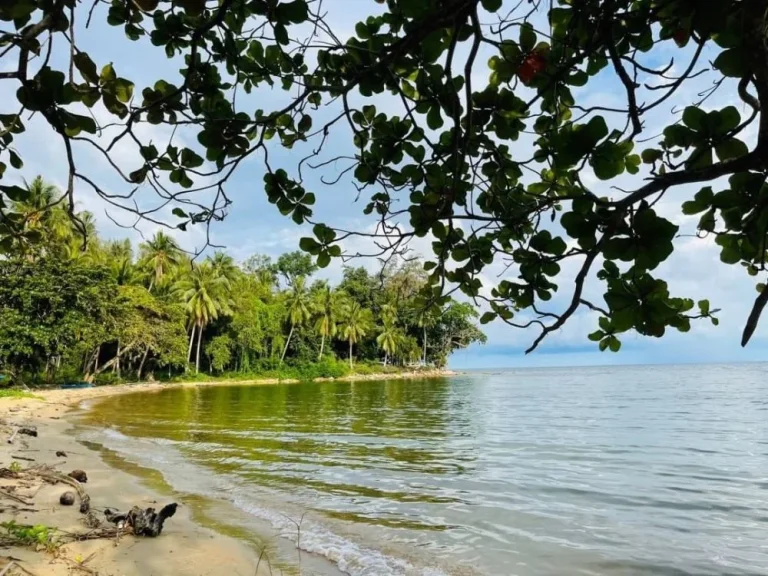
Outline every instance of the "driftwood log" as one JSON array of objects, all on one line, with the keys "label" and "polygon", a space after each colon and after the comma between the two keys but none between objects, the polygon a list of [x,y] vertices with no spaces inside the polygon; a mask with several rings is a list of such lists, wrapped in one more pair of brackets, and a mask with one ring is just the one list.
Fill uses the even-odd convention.
[{"label": "driftwood log", "polygon": [[27,436],[37,437],[38,433],[36,429],[27,427],[17,427],[8,439],[8,444],[13,444],[15,439],[18,434],[29,435]]},{"label": "driftwood log", "polygon": [[161,534],[165,520],[171,517],[175,514],[177,507],[177,503],[172,503],[165,506],[157,513],[154,508],[141,509],[135,505],[128,513],[121,513],[106,509],[105,514],[108,521],[116,525],[120,528],[125,527],[130,527],[134,535],[139,536],[156,537]]},{"label": "driftwood log", "polygon": [[38,476],[50,482],[61,482],[67,484],[76,490],[80,499],[80,505],[79,512],[86,515],[90,509],[90,497],[78,481],[70,477],[55,471],[48,469],[44,469],[36,472]]}]

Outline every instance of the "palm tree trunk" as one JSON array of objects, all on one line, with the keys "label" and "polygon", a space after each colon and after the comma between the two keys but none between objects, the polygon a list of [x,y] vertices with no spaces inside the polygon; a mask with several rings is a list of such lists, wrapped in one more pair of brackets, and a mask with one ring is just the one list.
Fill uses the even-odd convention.
[{"label": "palm tree trunk", "polygon": [[100,350],[101,345],[99,345],[96,350],[94,362],[95,362],[94,366],[94,370],[98,370],[99,366],[99,362]]},{"label": "palm tree trunk", "polygon": [[280,364],[282,364],[284,360],[289,345],[293,334],[295,325],[291,324],[291,329],[289,333],[288,338],[281,357]]},{"label": "palm tree trunk", "polygon": [[325,337],[325,333],[322,334],[321,342],[321,346],[318,358],[318,361],[322,359],[323,352],[324,348]]},{"label": "palm tree trunk", "polygon": [[147,348],[143,356],[138,369],[137,378],[140,382],[141,379],[143,368],[149,352],[149,348]]},{"label": "palm tree trunk", "polygon": [[426,366],[427,362],[427,329],[425,324],[423,331],[423,365]]},{"label": "palm tree trunk", "polygon": [[196,359],[196,373],[199,373],[201,343],[203,335],[203,326],[200,324],[198,332],[197,348]]},{"label": "palm tree trunk", "polygon": [[148,287],[148,292],[152,293],[151,292],[154,284],[154,278],[152,278],[150,282],[149,289]]},{"label": "palm tree trunk", "polygon": [[350,340],[349,343],[349,357],[350,369],[353,369],[353,355],[352,357],[353,345],[352,340]]},{"label": "palm tree trunk", "polygon": [[193,345],[196,326],[197,325],[193,324],[190,336],[187,359],[188,363],[191,359]]},{"label": "palm tree trunk", "polygon": [[116,361],[114,365],[113,366],[113,373],[116,373],[118,380],[120,377],[120,341],[118,338],[117,342],[116,357]]},{"label": "palm tree trunk", "polygon": [[384,366],[386,367],[388,363],[388,354],[385,350]]}]

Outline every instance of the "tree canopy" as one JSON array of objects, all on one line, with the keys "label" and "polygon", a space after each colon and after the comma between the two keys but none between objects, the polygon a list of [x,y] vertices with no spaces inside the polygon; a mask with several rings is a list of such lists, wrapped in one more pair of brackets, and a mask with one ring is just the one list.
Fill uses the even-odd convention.
[{"label": "tree canopy", "polygon": [[[43,241],[34,244],[35,250],[16,244],[0,252],[0,373],[9,373],[13,381],[46,382],[77,379],[106,381],[155,377],[190,377],[190,369],[235,377],[284,376],[309,378],[342,376],[353,370],[352,345],[361,371],[380,371],[382,358],[385,364],[444,366],[451,353],[486,338],[474,324],[479,314],[469,305],[451,300],[442,307],[421,308],[416,295],[426,279],[422,276],[406,297],[402,292],[402,278],[411,276],[412,263],[389,264],[378,280],[364,268],[346,269],[343,277],[368,286],[366,291],[346,291],[344,281],[335,286],[322,279],[310,284],[311,260],[307,274],[297,274],[284,289],[253,262],[269,265],[268,259],[257,254],[241,266],[222,250],[194,261],[176,247],[175,239],[160,231],[140,244],[135,253],[129,241],[104,240],[94,233],[85,252],[68,252],[62,248],[73,243],[78,234],[65,215],[49,213],[65,210],[59,203],[41,215],[39,229]],[[37,178],[29,187],[47,190],[55,202],[61,193]],[[305,261],[302,253],[282,255],[277,261]],[[428,329],[417,321],[424,313],[431,318]],[[386,318],[384,323],[374,321],[374,316]],[[386,342],[377,337],[387,331]],[[15,204],[20,213],[28,207]]]},{"label": "tree canopy", "polygon": [[[371,240],[371,254],[386,258],[402,253],[414,238],[430,237],[426,286],[419,286],[423,306],[444,305],[455,290],[487,308],[483,321],[499,318],[512,326],[540,328],[530,351],[582,308],[600,315],[600,329],[589,336],[603,349],[617,350],[626,331],[659,338],[670,328],[687,331],[694,318],[715,319],[709,303],[672,294],[656,270],[673,252],[681,228],[658,210],[658,201],[679,189],[680,213],[699,218],[693,234],[714,238],[725,265],[740,265],[749,276],[764,280],[768,218],[766,175],[768,136],[768,0],[563,0],[522,2],[497,0],[382,0],[345,36],[333,30],[331,11],[342,8],[316,0],[96,0],[89,5],[71,0],[6,0],[0,8],[1,81],[16,88],[16,101],[5,99],[0,115],[1,245],[40,241],[26,214],[14,210],[14,203],[28,198],[28,190],[15,182],[14,172],[22,169],[24,152],[14,146],[29,114],[43,117],[67,158],[68,180],[63,199],[71,219],[83,234],[87,224],[75,211],[76,192],[83,188],[146,219],[182,229],[222,219],[229,204],[227,181],[244,160],[257,156],[264,165],[264,193],[283,215],[314,227],[300,245],[323,268],[334,257],[358,255],[355,238]],[[116,40],[148,44],[180,70],[143,87],[125,76],[126,62],[107,63],[78,44],[99,21],[111,25]],[[324,182],[356,186],[372,225],[344,231],[314,217],[318,190],[308,189],[301,171],[344,165]],[[100,184],[84,154],[94,154],[124,182],[119,193]],[[761,281],[752,312],[745,322],[742,344],[749,342],[768,298]],[[277,145],[298,150],[296,163],[284,167],[271,164],[268,151]],[[140,129],[148,125],[171,128],[167,141],[151,141]],[[119,145],[133,148],[137,158],[129,168],[112,154]],[[609,102],[597,102],[588,91],[598,85],[611,87]],[[150,206],[133,201],[138,190],[153,192],[158,202]],[[483,273],[500,261],[507,269],[499,281]],[[567,286],[568,297],[552,300],[556,291]],[[51,56],[54,41],[66,58]],[[332,138],[348,145],[327,147]]]}]

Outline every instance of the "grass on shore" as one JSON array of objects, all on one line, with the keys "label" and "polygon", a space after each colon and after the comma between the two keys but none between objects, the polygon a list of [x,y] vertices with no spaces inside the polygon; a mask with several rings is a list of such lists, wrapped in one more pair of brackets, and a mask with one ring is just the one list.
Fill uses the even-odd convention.
[{"label": "grass on shore", "polygon": [[26,398],[41,399],[41,397],[34,394],[28,391],[22,389],[16,388],[7,388],[3,389],[0,389],[0,398]]},{"label": "grass on shore", "polygon": [[[267,379],[280,379],[306,381],[322,378],[341,378],[349,376],[364,376],[376,374],[396,374],[414,369],[394,366],[384,366],[378,363],[360,362],[350,369],[348,362],[330,358],[315,362],[297,362],[280,364],[275,361],[267,361],[261,362],[247,370],[237,372],[209,373],[194,373],[193,368],[189,373],[176,375],[167,380],[173,382],[186,381],[250,380]],[[161,380],[165,380],[160,374],[155,374]]]}]

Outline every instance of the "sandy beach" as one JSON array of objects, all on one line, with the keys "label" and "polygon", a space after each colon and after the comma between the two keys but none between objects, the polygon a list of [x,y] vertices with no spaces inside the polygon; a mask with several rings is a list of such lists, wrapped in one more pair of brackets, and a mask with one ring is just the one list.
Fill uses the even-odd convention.
[{"label": "sandy beach", "polygon": [[[0,467],[19,472],[20,478],[0,478],[0,522],[14,521],[19,524],[55,527],[59,534],[88,532],[77,505],[67,507],[59,503],[59,496],[72,487],[61,483],[53,484],[23,471],[46,465],[63,474],[79,469],[86,471],[89,480],[82,486],[89,494],[96,516],[103,518],[103,509],[107,507],[125,512],[134,506],[161,508],[172,501],[147,487],[135,476],[108,466],[95,451],[89,450],[79,443],[73,433],[72,411],[85,401],[118,394],[156,391],[170,387],[231,385],[236,384],[265,385],[290,381],[266,380],[164,384],[150,383],[72,390],[34,391],[38,398],[0,398]],[[224,574],[258,576],[270,574],[269,568],[259,560],[259,551],[239,539],[224,536],[193,521],[191,511],[180,505],[175,515],[167,521],[162,534],[156,538],[143,538],[126,535],[118,541],[101,539],[69,543],[43,550],[18,546],[6,547],[0,554],[0,574],[11,576],[21,574],[179,575],[205,575]],[[409,373],[362,376],[344,379],[359,380],[430,377],[452,374],[446,371],[420,371]],[[37,438],[18,433],[11,444],[7,441],[20,426],[37,430]],[[67,457],[57,456],[57,452],[64,452]]]}]

